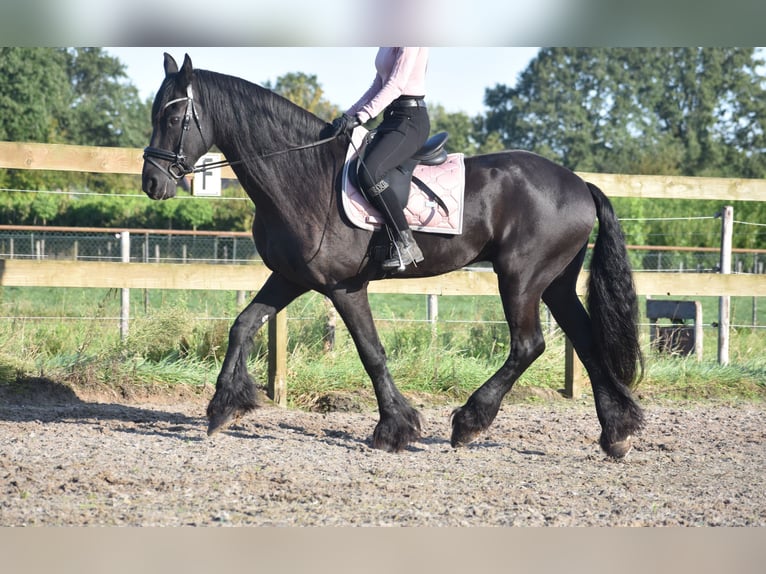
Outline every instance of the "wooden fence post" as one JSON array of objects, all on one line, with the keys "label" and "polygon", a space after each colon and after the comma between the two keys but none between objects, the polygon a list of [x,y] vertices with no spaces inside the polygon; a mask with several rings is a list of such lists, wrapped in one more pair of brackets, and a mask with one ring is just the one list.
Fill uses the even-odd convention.
[{"label": "wooden fence post", "polygon": [[287,311],[284,309],[268,322],[268,372],[267,395],[275,404],[285,407],[287,402]]},{"label": "wooden fence post", "polygon": [[333,352],[335,348],[337,317],[337,312],[330,298],[325,296],[324,299],[324,304],[326,311],[326,315],[324,341],[324,352],[329,353]]},{"label": "wooden fence post", "polygon": [[570,398],[574,399],[578,399],[581,395],[586,382],[586,378],[583,366],[576,354],[570,340],[567,336],[565,339],[565,395]]}]

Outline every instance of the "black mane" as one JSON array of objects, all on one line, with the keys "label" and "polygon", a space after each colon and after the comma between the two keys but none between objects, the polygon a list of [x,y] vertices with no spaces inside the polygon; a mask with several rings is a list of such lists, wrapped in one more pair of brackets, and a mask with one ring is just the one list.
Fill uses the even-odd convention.
[{"label": "black mane", "polygon": [[[266,153],[316,139],[326,123],[315,115],[276,93],[261,86],[240,78],[204,70],[195,70],[196,85],[200,106],[217,119],[217,124],[239,126],[235,132],[240,141],[236,142],[239,149],[252,149],[254,142],[261,142],[257,153]],[[265,138],[265,134],[270,134],[270,138]]]},{"label": "black mane", "polygon": [[[247,179],[257,188],[266,192],[280,190],[282,182],[281,173],[295,168],[295,155],[289,153],[262,158],[273,152],[283,151],[320,140],[327,122],[269,89],[240,78],[211,71],[194,69],[193,75],[193,93],[201,119],[215,118],[213,133],[204,133],[205,141],[216,144],[230,162],[243,161],[236,170],[243,185]],[[338,145],[323,145],[301,152],[301,167],[317,174],[335,165],[335,159],[344,153]],[[164,103],[178,96],[175,74],[170,74],[163,83],[152,108],[155,118]]]}]

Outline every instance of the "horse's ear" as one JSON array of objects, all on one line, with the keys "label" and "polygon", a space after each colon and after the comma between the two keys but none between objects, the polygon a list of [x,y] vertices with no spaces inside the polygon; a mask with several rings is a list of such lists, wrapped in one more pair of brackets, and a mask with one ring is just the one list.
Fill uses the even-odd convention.
[{"label": "horse's ear", "polygon": [[176,62],[172,56],[168,53],[164,53],[164,66],[166,77],[170,75],[170,74],[174,74],[178,72],[178,67]]},{"label": "horse's ear", "polygon": [[192,64],[191,59],[188,54],[185,54],[184,61],[179,74],[179,81],[185,86],[191,83],[193,75],[193,68]]}]

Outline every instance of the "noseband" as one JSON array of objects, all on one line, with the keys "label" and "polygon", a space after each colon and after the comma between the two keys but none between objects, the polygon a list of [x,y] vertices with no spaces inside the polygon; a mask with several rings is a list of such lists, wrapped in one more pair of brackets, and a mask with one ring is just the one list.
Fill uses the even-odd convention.
[{"label": "noseband", "polygon": [[[160,115],[170,106],[179,102],[186,101],[186,108],[182,124],[182,129],[176,153],[162,149],[149,146],[144,149],[143,159],[161,170],[166,171],[169,176],[176,181],[186,175],[200,170],[188,165],[186,156],[183,149],[184,138],[190,128],[192,117],[207,149],[207,147],[195,106],[191,82],[187,87],[187,97],[176,98],[166,103],[161,110]],[[165,168],[154,160],[161,160],[170,162]],[[210,169],[209,164],[204,169]]]}]

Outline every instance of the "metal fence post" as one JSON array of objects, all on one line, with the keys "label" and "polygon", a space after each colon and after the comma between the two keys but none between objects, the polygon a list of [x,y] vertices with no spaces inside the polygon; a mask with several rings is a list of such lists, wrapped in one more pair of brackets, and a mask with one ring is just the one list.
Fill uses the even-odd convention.
[{"label": "metal fence post", "polygon": [[[130,301],[130,288],[121,288],[121,295],[120,322],[120,336],[123,341],[127,338],[129,329]],[[123,231],[119,234],[121,249],[121,261],[124,263],[130,263],[130,233],[127,231]]]},{"label": "metal fence post", "polygon": [[432,344],[436,342],[438,331],[438,315],[439,313],[438,296],[433,294],[427,294],[427,321],[430,323]]},{"label": "metal fence post", "polygon": [[[733,206],[724,206],[720,214],[722,221],[720,264],[720,274],[731,274],[732,268],[732,246],[733,224]],[[718,362],[722,365],[729,365],[729,343],[730,315],[731,299],[730,295],[722,295],[719,299],[719,323],[718,346]]]}]

